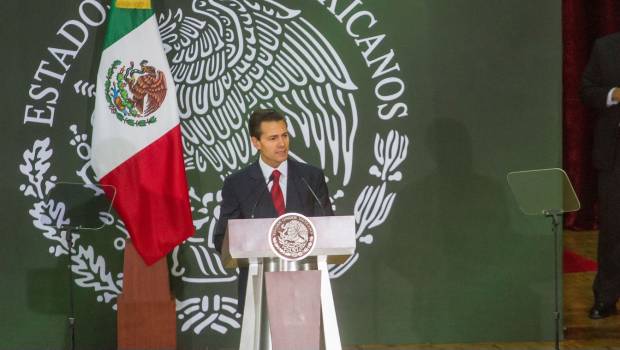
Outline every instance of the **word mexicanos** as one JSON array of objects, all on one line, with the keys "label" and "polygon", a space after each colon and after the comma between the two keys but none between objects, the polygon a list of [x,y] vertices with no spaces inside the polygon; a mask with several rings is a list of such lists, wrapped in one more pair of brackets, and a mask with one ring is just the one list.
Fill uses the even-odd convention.
[{"label": "word mexicanos", "polygon": [[[345,24],[348,35],[353,38],[357,46],[363,49],[361,53],[368,68],[375,69],[371,79],[377,80],[374,91],[376,96],[382,103],[377,106],[378,117],[384,120],[389,120],[395,117],[404,117],[408,115],[408,108],[405,103],[396,101],[403,95],[405,88],[404,82],[398,77],[386,74],[400,71],[399,63],[393,61],[395,54],[393,48],[379,57],[375,52],[385,38],[385,34],[367,36],[370,33],[359,33],[374,27],[379,22],[370,11],[356,9],[364,3],[360,0],[353,0],[346,6],[338,6],[339,0],[316,0],[321,4],[327,7],[328,11],[333,14],[339,22]],[[339,13],[336,7],[340,8]],[[345,3],[341,0],[340,4]]]}]

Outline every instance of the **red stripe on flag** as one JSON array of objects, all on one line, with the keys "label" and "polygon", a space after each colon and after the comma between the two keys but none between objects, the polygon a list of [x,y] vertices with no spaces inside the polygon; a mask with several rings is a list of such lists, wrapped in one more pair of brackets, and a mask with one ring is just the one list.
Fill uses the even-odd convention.
[{"label": "red stripe on flag", "polygon": [[187,182],[182,154],[180,126],[177,126],[104,176],[100,182],[106,185],[111,185],[117,188],[113,206],[124,221],[136,250],[149,266],[169,253],[175,247],[194,233],[195,229],[192,221]]}]

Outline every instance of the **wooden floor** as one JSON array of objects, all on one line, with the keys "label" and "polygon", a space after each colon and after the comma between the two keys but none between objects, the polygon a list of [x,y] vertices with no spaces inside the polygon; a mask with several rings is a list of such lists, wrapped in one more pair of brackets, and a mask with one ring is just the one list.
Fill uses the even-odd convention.
[{"label": "wooden floor", "polygon": [[[562,341],[560,345],[560,349],[587,349],[591,350],[608,349],[620,349],[620,315],[600,320],[591,320],[587,317],[587,313],[592,304],[592,296],[591,287],[595,272],[590,272],[564,274],[564,321],[565,327],[564,332],[566,340]],[[344,347],[348,350],[432,350],[474,350],[509,349],[555,349],[555,344],[551,342],[530,342],[526,343],[495,343],[473,344],[437,344],[399,345],[369,345]],[[596,251],[597,233],[590,231],[582,232],[566,231],[564,237],[564,248],[581,255],[596,260]]]},{"label": "wooden floor", "polygon": [[[591,320],[587,317],[587,313],[592,304],[593,300],[591,285],[595,275],[595,272],[585,272],[583,273],[574,273],[564,274],[564,301],[565,335],[566,339],[598,339],[603,338],[620,339],[620,316],[615,316],[600,320]],[[564,244],[565,248],[586,257],[596,260],[596,251],[597,233],[590,231],[574,232],[566,230],[564,238]]]}]

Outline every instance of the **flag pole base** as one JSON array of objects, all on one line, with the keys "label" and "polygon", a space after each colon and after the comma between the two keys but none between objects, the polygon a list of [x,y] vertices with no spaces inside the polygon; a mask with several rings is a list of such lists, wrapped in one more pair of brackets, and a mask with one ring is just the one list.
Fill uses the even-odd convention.
[{"label": "flag pole base", "polygon": [[170,292],[167,263],[165,257],[151,266],[147,266],[137,253],[130,240],[127,240],[124,255],[123,293],[119,297],[117,303],[118,310],[117,315],[117,341],[119,350],[144,349],[162,350],[167,349],[176,349],[176,319],[175,302]]}]

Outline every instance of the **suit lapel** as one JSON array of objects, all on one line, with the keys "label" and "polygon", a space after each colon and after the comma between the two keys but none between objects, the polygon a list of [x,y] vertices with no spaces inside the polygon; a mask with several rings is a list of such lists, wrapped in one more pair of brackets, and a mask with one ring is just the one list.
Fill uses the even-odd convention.
[{"label": "suit lapel", "polygon": [[299,170],[297,163],[289,158],[288,163],[288,173],[286,203],[286,212],[293,212],[302,213],[304,212],[303,207],[302,197],[300,194],[300,192],[304,187]]},{"label": "suit lapel", "polygon": [[611,79],[610,83],[616,84],[620,79],[620,69],[617,64],[615,64],[620,56],[620,36],[615,36],[613,39],[612,45],[609,45],[608,54],[608,58],[611,58],[611,60],[604,60],[607,62],[614,62],[606,65],[613,71],[613,76],[603,77],[606,79]]},{"label": "suit lapel", "polygon": [[259,164],[257,160],[250,168],[249,174],[252,180],[252,190],[254,193],[252,204],[257,203],[256,208],[253,215],[258,218],[277,217],[277,213],[273,204],[270,193],[268,190],[266,182],[264,178]]}]

